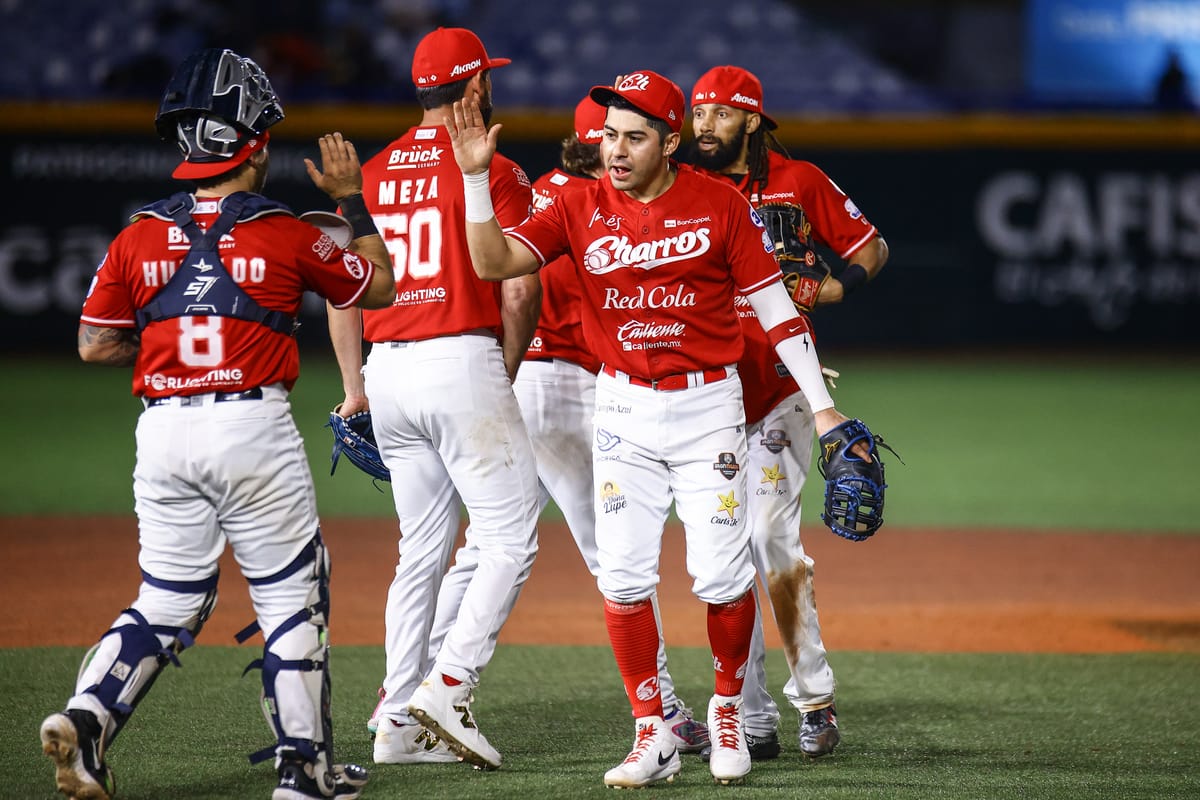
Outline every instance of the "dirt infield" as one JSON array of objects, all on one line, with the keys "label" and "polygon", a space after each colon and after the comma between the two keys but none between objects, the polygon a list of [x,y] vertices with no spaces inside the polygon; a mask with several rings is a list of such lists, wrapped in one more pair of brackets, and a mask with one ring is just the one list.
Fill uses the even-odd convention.
[{"label": "dirt infield", "polygon": [[[816,586],[825,641],[830,650],[1113,653],[1137,651],[1200,651],[1200,537],[997,531],[924,531],[888,528],[866,543],[849,543],[820,528],[807,532],[805,544],[816,563]],[[17,611],[0,617],[0,647],[43,645],[90,645],[137,593],[137,525],[131,517],[0,519],[0,549],[7,567],[0,588],[1,607]],[[507,643],[607,644],[599,596],[564,525],[543,524],[538,562],[500,641]],[[325,537],[332,554],[333,642],[340,644],[381,644],[384,600],[396,559],[396,528],[390,520],[326,520]],[[684,565],[682,530],[673,525],[665,536],[660,597],[668,643],[674,646],[706,645],[703,605],[693,598]],[[228,551],[222,565],[219,606],[204,631],[204,642],[233,644],[233,634],[253,618],[245,586]],[[779,647],[778,635],[767,625],[768,646]]]}]

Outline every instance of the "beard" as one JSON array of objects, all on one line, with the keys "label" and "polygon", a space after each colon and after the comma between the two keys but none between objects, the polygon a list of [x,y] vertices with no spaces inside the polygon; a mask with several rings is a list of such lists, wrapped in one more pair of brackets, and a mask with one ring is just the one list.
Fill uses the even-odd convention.
[{"label": "beard", "polygon": [[742,148],[741,144],[745,141],[746,133],[746,128],[743,123],[730,142],[710,136],[703,137],[704,143],[715,143],[716,147],[708,151],[702,151],[699,147],[700,138],[692,141],[691,148],[691,158],[693,164],[715,172],[719,172],[735,163],[741,155]]}]

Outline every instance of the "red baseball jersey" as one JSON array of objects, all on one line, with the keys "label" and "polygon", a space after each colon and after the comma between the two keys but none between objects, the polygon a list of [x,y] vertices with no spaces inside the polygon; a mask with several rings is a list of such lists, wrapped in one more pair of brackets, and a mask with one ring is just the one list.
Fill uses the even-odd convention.
[{"label": "red baseball jersey", "polygon": [[[391,308],[364,311],[364,338],[371,342],[421,340],[487,327],[501,335],[500,284],[479,279],[471,263],[466,241],[463,183],[447,130],[442,126],[412,128],[363,165],[365,202],[390,252],[396,280],[397,298]],[[496,216],[503,228],[517,225],[531,214],[531,184],[521,167],[498,153],[491,165],[490,186]]]},{"label": "red baseball jersey", "polygon": [[[594,373],[600,369],[600,361],[586,344],[583,334],[579,278],[569,256],[564,255],[545,265],[540,272],[543,293],[540,320],[525,358],[560,358],[573,362]],[[533,205],[535,213],[546,210],[564,193],[584,189],[596,182],[594,178],[572,174],[556,168],[533,182]]]},{"label": "red baseball jersey", "polygon": [[680,164],[674,181],[664,194],[645,204],[614,188],[606,175],[584,190],[563,194],[551,206],[508,233],[530,249],[543,265],[564,254],[570,254],[582,287],[582,318],[586,341],[603,363],[645,380],[734,363],[742,356],[743,344],[733,299],[737,293],[749,294],[781,278],[780,271],[772,255],[773,245],[749,203],[732,187]]},{"label": "red baseball jersey", "polygon": [[[852,255],[875,237],[877,231],[847,195],[820,169],[810,162],[790,159],[769,150],[769,172],[766,192],[750,194],[748,175],[737,186],[755,207],[774,202],[796,203],[802,206],[811,225],[814,240],[830,248],[844,260],[852,260]],[[738,297],[737,308],[746,342],[744,355],[738,366],[743,383],[747,422],[751,424],[760,420],[783,399],[799,389],[776,354],[748,301],[743,297]]]},{"label": "red baseball jersey", "polygon": [[[187,316],[152,322],[142,332],[133,374],[133,394],[154,397],[240,390],[281,382],[290,390],[300,374],[296,340],[255,322],[215,316]],[[270,214],[239,223],[219,243],[220,258],[235,282],[263,307],[297,315],[305,291],[314,291],[340,308],[353,305],[369,287],[373,267],[367,259],[337,247],[328,235],[288,214]],[[135,311],[147,304],[172,276],[191,246],[175,223],[143,215],[116,236],[96,272],[83,306],[81,322],[88,325],[117,328],[135,328]],[[205,229],[217,219],[218,201],[200,197],[192,216]]]}]

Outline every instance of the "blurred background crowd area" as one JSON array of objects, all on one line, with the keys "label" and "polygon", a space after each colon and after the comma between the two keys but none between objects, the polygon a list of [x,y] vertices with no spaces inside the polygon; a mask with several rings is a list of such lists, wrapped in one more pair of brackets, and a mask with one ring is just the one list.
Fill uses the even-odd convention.
[{"label": "blurred background crowd area", "polygon": [[693,0],[677,3],[624,0],[292,0],[285,2],[242,2],[235,0],[73,0],[0,0],[0,43],[5,53],[0,81],[0,100],[53,101],[156,99],[176,63],[199,47],[228,47],[263,64],[284,102],[404,104],[415,100],[409,68],[418,39],[438,25],[469,27],[479,33],[492,56],[512,57],[514,64],[494,76],[499,102],[506,107],[570,109],[588,87],[633,68],[656,68],[686,88],[710,66],[728,62],[752,69],[765,83],[767,111],[780,114],[994,111],[1096,111],[1125,114],[1194,109],[1200,96],[1200,0],[818,0]]}]

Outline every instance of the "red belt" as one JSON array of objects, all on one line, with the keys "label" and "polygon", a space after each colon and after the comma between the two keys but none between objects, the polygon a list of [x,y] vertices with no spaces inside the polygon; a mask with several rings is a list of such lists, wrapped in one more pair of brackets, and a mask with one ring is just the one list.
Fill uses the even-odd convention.
[{"label": "red belt", "polygon": [[703,385],[725,379],[728,375],[726,367],[711,368],[700,371],[673,374],[654,379],[647,379],[641,378],[621,372],[605,363],[602,370],[610,376],[627,380],[630,385],[645,387],[660,391],[675,391],[685,389],[693,385]]}]

